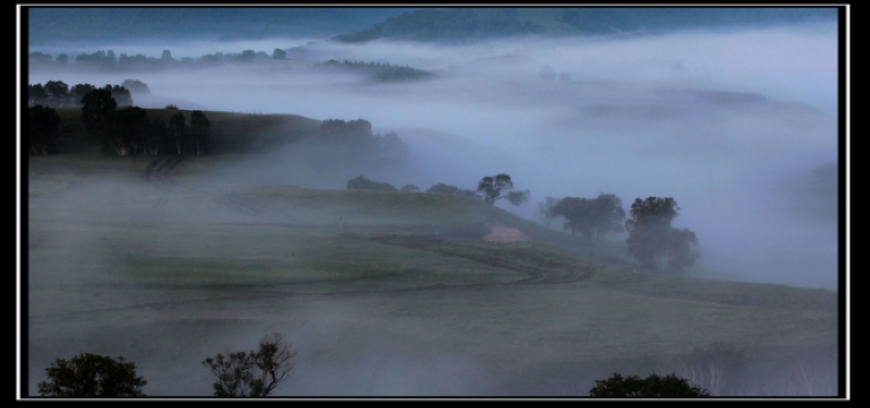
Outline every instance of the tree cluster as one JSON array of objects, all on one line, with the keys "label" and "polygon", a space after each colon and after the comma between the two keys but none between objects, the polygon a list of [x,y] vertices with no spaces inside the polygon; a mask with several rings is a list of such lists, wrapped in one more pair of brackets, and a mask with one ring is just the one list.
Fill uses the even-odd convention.
[{"label": "tree cluster", "polygon": [[[232,352],[206,358],[202,363],[217,380],[212,384],[215,397],[268,397],[280,383],[286,379],[295,366],[292,360],[297,354],[292,348],[292,344],[287,342],[283,334],[277,332],[261,337],[257,350]],[[144,397],[143,388],[148,382],[136,373],[136,364],[118,356],[117,360],[107,356],[84,353],[67,360],[59,358],[46,369],[47,380],[38,383],[38,391],[42,396],[83,398]]]},{"label": "tree cluster", "polygon": [[628,255],[638,260],[647,270],[656,270],[659,258],[666,259],[668,268],[671,272],[679,273],[694,266],[700,255],[695,248],[699,242],[694,231],[687,229],[671,228],[671,222],[678,214],[679,208],[673,198],[649,197],[643,200],[638,197],[631,206],[629,219],[622,223],[626,216],[621,200],[613,194],[602,193],[596,198],[565,197],[561,199],[547,197],[545,202],[539,203],[538,211],[547,223],[556,218],[564,218],[563,229],[570,230],[572,234],[579,232],[590,242],[601,238],[604,234],[628,231],[630,236],[626,239]]},{"label": "tree cluster", "polygon": [[590,397],[605,397],[618,398],[625,397],[656,398],[679,397],[687,398],[696,397],[710,397],[709,393],[700,387],[691,385],[686,379],[680,378],[673,374],[662,376],[651,374],[645,378],[641,378],[637,375],[625,377],[618,373],[614,373],[611,377],[604,380],[596,380],[596,386],[589,390]]},{"label": "tree cluster", "polygon": [[80,84],[70,87],[62,81],[48,81],[45,85],[39,84],[35,84],[28,85],[28,106],[41,105],[56,108],[78,108],[83,106],[82,98],[90,92],[99,89],[109,92],[119,106],[133,106],[133,101],[130,90],[123,85],[105,85],[102,89],[90,84]]},{"label": "tree cluster", "polygon": [[366,165],[373,165],[397,163],[405,161],[409,156],[409,146],[392,131],[383,136],[372,133],[372,125],[368,120],[360,119],[347,121],[335,119],[321,121],[317,136],[317,140],[323,145],[329,145],[332,154],[330,156],[344,163],[356,163]]},{"label": "tree cluster", "polygon": [[477,192],[484,193],[484,202],[494,205],[497,200],[505,198],[514,205],[520,205],[527,201],[530,195],[529,190],[523,191],[512,191],[502,196],[503,191],[512,190],[513,184],[510,175],[502,173],[495,176],[484,176],[478,183]]},{"label": "tree cluster", "polygon": [[[479,187],[478,191],[483,191],[489,195],[483,197],[473,190],[459,189],[458,187],[440,182],[427,189],[425,193],[452,195],[479,200],[483,200],[492,205],[496,199],[506,198],[515,205],[520,205],[526,201],[530,194],[528,190],[520,192],[512,192],[504,196],[500,195],[501,191],[511,188],[513,184],[510,180],[510,176],[505,174],[500,174],[495,177],[486,176],[479,183]],[[348,181],[347,185],[347,189],[398,191],[396,187],[388,183],[371,181],[361,175]],[[401,191],[406,192],[420,191],[419,187],[413,184],[409,184],[402,187]],[[489,190],[479,188],[488,182]],[[499,181],[492,181],[497,178]]]},{"label": "tree cluster", "polygon": [[[197,68],[214,67],[229,64],[274,63],[287,60],[287,50],[276,48],[269,54],[263,51],[245,50],[239,53],[228,53],[218,52],[211,54],[205,54],[198,58],[185,57],[178,59],[172,57],[170,50],[164,50],[160,58],[148,57],[140,53],[133,55],[121,53],[117,56],[113,50],[101,50],[90,53],[82,53],[74,58],[62,53],[54,60],[51,55],[39,52],[29,53],[29,61],[32,67],[52,68],[57,67],[77,67],[108,72],[130,72],[155,71],[183,67]],[[313,63],[309,68],[320,71],[333,69],[361,73],[372,79],[380,81],[411,80],[428,78],[435,75],[430,72],[408,66],[393,65],[383,61],[374,62],[352,61],[346,60],[342,62],[332,59],[327,61]]]},{"label": "tree cluster", "polygon": [[137,154],[141,150],[143,155],[158,155],[161,150],[174,148],[178,154],[193,153],[200,155],[205,154],[211,136],[211,124],[203,112],[196,110],[191,113],[189,127],[182,112],[178,111],[171,117],[168,124],[162,119],[149,119],[145,110],[134,106],[119,109],[111,93],[106,89],[96,89],[87,93],[82,99],[82,118],[85,128],[101,136],[106,144],[120,156]]},{"label": "tree cluster", "polygon": [[396,187],[386,182],[378,182],[370,180],[366,178],[362,175],[348,181],[346,189],[349,190],[368,190],[391,191],[398,191]]},{"label": "tree cluster", "polygon": [[657,258],[662,257],[666,258],[670,270],[677,273],[693,266],[700,256],[694,248],[699,243],[695,233],[687,229],[677,229],[671,227],[671,222],[678,214],[679,208],[674,198],[649,197],[643,200],[637,198],[631,206],[630,217],[625,223],[625,228],[630,234],[626,241],[628,245],[628,254],[641,262],[645,268],[652,270],[656,269]]},{"label": "tree cluster", "polygon": [[297,354],[292,349],[292,345],[286,342],[284,336],[279,333],[273,333],[264,337],[260,340],[258,349],[246,352],[242,351],[229,353],[225,356],[221,354],[207,358],[202,363],[213,375],[217,380],[213,385],[214,395],[218,397],[268,397],[277,385],[284,380],[294,367],[291,359]]},{"label": "tree cluster", "polygon": [[135,371],[136,365],[132,362],[126,361],[121,356],[116,360],[110,357],[87,353],[75,356],[69,360],[59,358],[46,369],[48,380],[38,383],[39,395],[55,397],[138,397],[145,396],[141,389],[148,383],[141,376],[137,376]]},{"label": "tree cluster", "polygon": [[60,141],[60,119],[55,109],[37,104],[29,108],[29,151],[35,154],[40,154],[47,155],[50,151]]},{"label": "tree cluster", "polygon": [[623,231],[622,223],[626,215],[620,199],[613,194],[601,193],[597,198],[593,199],[574,197],[566,197],[558,200],[547,196],[547,203],[538,211],[543,211],[548,220],[563,216],[565,220],[563,228],[571,231],[572,234],[579,232],[590,242],[606,234]]},{"label": "tree cluster", "polygon": [[434,193],[441,194],[454,195],[469,198],[480,200],[482,198],[475,191],[471,190],[463,189],[459,189],[458,187],[439,182],[427,189],[426,193]]},{"label": "tree cluster", "polygon": [[312,67],[316,69],[339,69],[366,74],[371,78],[384,81],[395,80],[418,79],[434,76],[429,72],[407,66],[392,65],[385,62],[374,62],[350,61],[346,60],[342,62],[333,59],[325,62],[317,62]]}]

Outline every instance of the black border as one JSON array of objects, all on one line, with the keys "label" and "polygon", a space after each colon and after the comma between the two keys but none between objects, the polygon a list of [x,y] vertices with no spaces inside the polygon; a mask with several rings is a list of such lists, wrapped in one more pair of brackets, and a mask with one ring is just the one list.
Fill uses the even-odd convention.
[{"label": "black border", "polygon": [[[851,111],[851,93],[852,85],[850,75],[854,67],[854,57],[852,44],[847,48],[846,39],[853,40],[850,35],[854,22],[854,11],[849,3],[830,5],[811,3],[804,5],[721,4],[721,7],[734,8],[748,7],[753,8],[765,7],[778,8],[803,7],[836,7],[838,11],[838,151],[838,241],[839,246],[838,261],[838,316],[839,358],[838,399],[848,398],[847,387],[851,374],[851,361],[850,346],[854,340],[850,334],[852,297],[848,291],[853,285],[850,269],[851,265],[846,252],[851,238],[846,229],[851,226],[849,210],[853,201],[850,196],[851,182],[847,182],[847,176],[851,177],[851,126],[846,113]],[[16,375],[20,383],[18,399],[37,399],[29,395],[28,312],[29,299],[28,258],[29,227],[28,190],[29,149],[23,136],[28,131],[27,110],[27,85],[29,81],[29,51],[28,20],[30,8],[51,6],[88,8],[93,6],[65,6],[61,4],[16,4],[14,9],[20,11],[20,25],[16,34],[20,36],[19,69],[21,81],[18,85],[18,122],[21,130],[17,136],[20,144],[17,150],[20,162],[16,163],[20,195],[18,204],[20,232],[18,239],[20,249],[19,256],[20,268],[18,272],[21,291],[16,287],[16,307],[21,307],[18,315],[19,347],[16,351],[20,362]],[[600,5],[590,4],[581,6],[613,7],[617,8],[632,7],[656,8],[705,6],[706,5],[677,4],[661,6],[628,3],[619,5]],[[504,5],[469,5],[444,3],[436,5],[410,5],[418,8],[457,7],[504,7]],[[358,7],[351,4],[329,5],[297,5],[295,6],[318,7],[330,7],[341,6],[349,8]],[[120,3],[117,7],[163,7],[159,4],[125,5]],[[283,6],[263,4],[256,6],[238,5],[245,8],[278,7]],[[523,7],[573,6],[569,4],[550,4],[537,6],[514,6]],[[463,399],[477,399],[502,400],[515,398],[480,397]],[[378,7],[408,7],[403,4],[386,4]],[[830,399],[826,398],[800,397],[795,399]],[[410,400],[419,398],[400,398],[387,399]],[[352,398],[324,398],[313,399],[356,399]],[[546,398],[555,400],[574,399],[570,398]],[[189,4],[195,9],[204,5]],[[215,7],[234,7],[219,4]],[[176,399],[157,397],[153,399]],[[745,397],[752,400],[760,397]],[[846,5],[850,6],[848,15]]]}]

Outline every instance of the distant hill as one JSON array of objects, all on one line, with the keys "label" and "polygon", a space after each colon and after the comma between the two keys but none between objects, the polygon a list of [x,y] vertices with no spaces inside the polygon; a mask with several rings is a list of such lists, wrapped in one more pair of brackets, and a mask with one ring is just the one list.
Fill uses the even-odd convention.
[{"label": "distant hill", "polygon": [[32,7],[24,17],[27,24],[30,44],[40,45],[56,41],[131,40],[146,40],[203,38],[217,40],[258,39],[272,37],[310,36],[330,36],[353,30],[361,30],[385,19],[414,9],[410,8],[294,7],[54,7]]},{"label": "distant hill", "polygon": [[734,8],[712,7],[682,8],[625,8],[621,7],[593,8],[578,7],[574,8],[427,8],[401,14],[363,30],[349,32],[333,38],[340,42],[363,42],[378,39],[460,42],[499,37],[536,34],[541,35],[588,35],[650,33],[699,28],[716,28],[836,20],[838,11],[834,8]]}]

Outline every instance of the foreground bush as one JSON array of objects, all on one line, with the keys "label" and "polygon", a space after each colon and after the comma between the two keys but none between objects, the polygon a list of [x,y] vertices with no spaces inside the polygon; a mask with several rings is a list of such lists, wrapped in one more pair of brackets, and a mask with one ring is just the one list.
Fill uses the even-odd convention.
[{"label": "foreground bush", "polygon": [[259,342],[259,350],[246,352],[242,351],[229,353],[225,356],[221,354],[207,358],[203,361],[203,365],[214,375],[217,380],[213,385],[215,397],[266,397],[282,381],[295,366],[290,360],[297,354],[291,350],[292,345],[285,342],[284,336],[278,333],[273,333],[262,338]]},{"label": "foreground bush", "polygon": [[140,389],[148,382],[141,377],[136,376],[135,363],[126,361],[120,356],[117,361],[107,356],[85,353],[74,357],[69,361],[58,358],[47,370],[48,381],[39,382],[38,387],[40,395],[54,397],[138,397],[145,396]]},{"label": "foreground bush", "polygon": [[674,374],[669,374],[663,377],[653,374],[643,380],[637,376],[622,377],[618,372],[606,380],[596,380],[596,386],[590,390],[590,396],[595,397],[710,397],[709,393],[699,387],[690,385],[688,380],[678,377]]}]

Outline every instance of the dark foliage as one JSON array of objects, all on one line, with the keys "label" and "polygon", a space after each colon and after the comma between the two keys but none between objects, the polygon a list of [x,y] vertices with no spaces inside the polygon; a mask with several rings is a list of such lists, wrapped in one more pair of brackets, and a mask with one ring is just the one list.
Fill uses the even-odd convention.
[{"label": "dark foliage", "polygon": [[610,397],[614,398],[627,397],[669,397],[674,398],[709,397],[709,393],[699,387],[690,385],[688,380],[678,377],[674,374],[669,374],[663,377],[656,374],[651,374],[646,378],[642,379],[638,376],[624,377],[617,372],[609,378],[604,380],[596,380],[596,386],[589,391],[591,397]]},{"label": "dark foliage", "polygon": [[644,267],[651,270],[656,270],[656,258],[662,256],[667,257],[669,269],[674,272],[680,272],[694,265],[700,255],[692,248],[698,244],[695,233],[687,229],[679,230],[671,228],[671,222],[678,214],[679,208],[674,198],[649,197],[644,200],[637,198],[631,207],[630,213],[631,217],[625,223],[625,227],[630,234],[626,241],[628,245],[628,254],[641,262]]},{"label": "dark foliage", "polygon": [[490,204],[494,204],[498,199],[507,198],[513,205],[520,205],[527,201],[530,194],[528,190],[521,192],[511,192],[506,195],[501,195],[502,191],[513,189],[513,183],[509,175],[502,173],[495,176],[485,176],[480,180],[476,191],[484,193],[484,201]]},{"label": "dark foliage", "polygon": [[168,125],[167,134],[170,145],[171,144],[175,147],[179,155],[183,153],[187,148],[189,136],[189,130],[186,124],[186,120],[182,112],[179,111],[171,117]]},{"label": "dark foliage", "polygon": [[286,342],[284,336],[278,332],[263,337],[260,341],[258,349],[247,352],[233,352],[226,355],[220,354],[205,359],[202,363],[214,376],[217,380],[213,385],[215,397],[268,397],[277,385],[284,380],[294,367],[291,360],[297,354],[292,349],[292,344]]},{"label": "dark foliage", "polygon": [[432,186],[425,192],[430,193],[447,194],[451,195],[455,194],[459,191],[458,187],[450,185],[443,183],[439,183]]},{"label": "dark foliage", "polygon": [[190,124],[190,140],[195,150],[197,155],[201,155],[205,153],[206,146],[209,142],[211,134],[211,124],[202,111],[196,110],[191,113]]},{"label": "dark foliage", "polygon": [[372,62],[350,61],[346,60],[342,62],[335,60],[327,60],[329,61],[314,63],[314,69],[338,69],[362,73],[373,79],[382,81],[405,80],[420,79],[435,76],[432,73],[407,66],[392,65],[384,62]]},{"label": "dark foliage", "polygon": [[386,182],[378,182],[370,180],[361,175],[347,182],[347,190],[370,190],[393,191],[397,191],[396,187]]},{"label": "dark foliage", "polygon": [[82,118],[85,128],[89,130],[94,130],[104,115],[108,112],[114,110],[117,106],[117,102],[112,96],[111,91],[104,89],[96,89],[87,93],[81,100],[82,106]]},{"label": "dark foliage", "polygon": [[43,396],[58,397],[138,397],[144,396],[141,388],[147,384],[146,380],[135,375],[135,363],[126,361],[121,356],[116,360],[106,356],[85,353],[73,357],[72,360],[58,359],[49,367],[45,369],[49,380],[38,383],[39,394]]},{"label": "dark foliage", "polygon": [[365,166],[378,166],[395,164],[406,160],[409,156],[408,145],[392,132],[388,133],[384,136],[372,134],[372,125],[368,120],[360,119],[347,121],[335,119],[322,121],[316,138],[323,145],[329,145],[328,149],[331,159],[344,165],[353,164]]},{"label": "dark foliage", "polygon": [[150,90],[146,84],[136,79],[127,79],[122,82],[121,86],[129,90],[133,94],[148,95],[151,93]]},{"label": "dark foliage", "polygon": [[151,123],[148,118],[145,110],[137,107],[128,107],[120,110],[114,110],[107,112],[98,124],[97,131],[111,148],[120,156],[135,154],[140,147],[144,147],[151,131]]},{"label": "dark foliage", "polygon": [[105,89],[111,92],[112,96],[116,101],[118,106],[133,106],[133,101],[132,96],[129,90],[122,86],[118,85],[113,86],[106,84]]},{"label": "dark foliage", "polygon": [[29,150],[33,153],[47,155],[60,139],[60,119],[55,109],[40,105],[36,105],[29,108]]},{"label": "dark foliage", "polygon": [[622,223],[626,215],[620,199],[613,194],[607,194],[601,193],[598,198],[592,199],[573,197],[567,197],[549,204],[550,208],[544,207],[541,211],[545,212],[547,217],[551,219],[561,216],[566,219],[563,228],[571,230],[572,234],[576,232],[582,233],[587,240],[591,241],[608,233],[623,231]]}]

